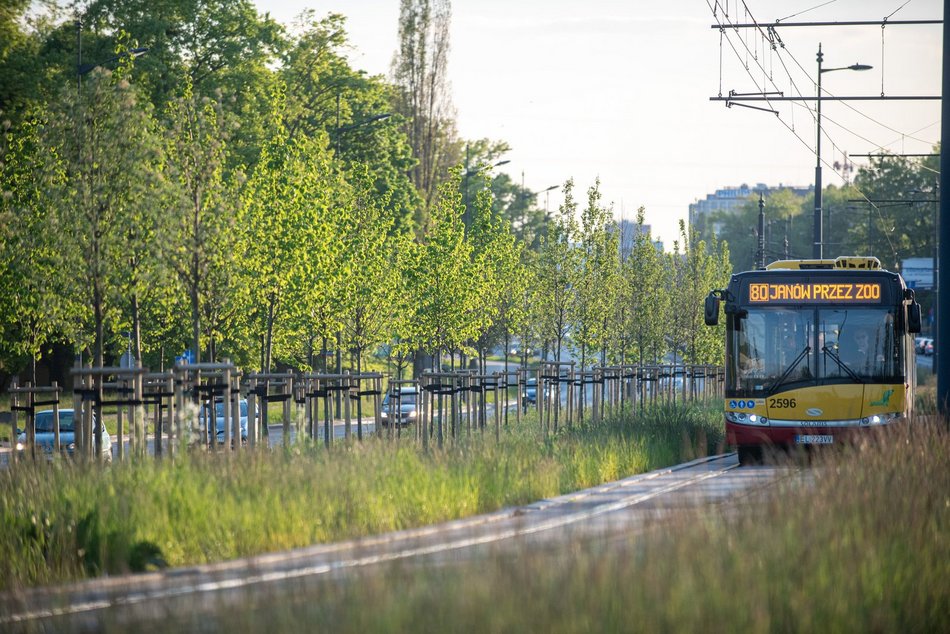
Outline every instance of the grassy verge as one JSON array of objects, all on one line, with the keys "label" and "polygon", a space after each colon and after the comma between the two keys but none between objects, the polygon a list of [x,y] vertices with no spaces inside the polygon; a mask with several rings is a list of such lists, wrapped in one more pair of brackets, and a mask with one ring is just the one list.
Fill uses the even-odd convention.
[{"label": "grassy verge", "polygon": [[721,444],[720,410],[681,407],[652,410],[635,419],[616,418],[546,438],[538,431],[537,418],[529,417],[519,426],[511,426],[498,444],[491,433],[478,434],[442,451],[421,452],[413,443],[391,444],[380,439],[327,452],[319,445],[302,444],[283,450],[236,456],[198,454],[175,460],[115,464],[107,470],[63,461],[18,464],[0,475],[0,588],[9,589],[104,574],[201,563],[423,525],[516,505],[677,462],[715,450]]},{"label": "grassy verge", "polygon": [[744,500],[737,514],[735,506],[685,513],[636,533],[567,537],[554,548],[524,548],[453,565],[427,566],[396,564],[367,572],[349,584],[321,577],[282,588],[279,594],[251,593],[237,605],[196,615],[192,610],[180,610],[159,629],[212,629],[246,633],[268,628],[286,631],[381,632],[399,631],[680,632],[931,632],[950,631],[950,442],[945,421],[877,436],[850,450],[817,456],[807,474],[814,481],[807,487],[793,481],[761,500]]}]

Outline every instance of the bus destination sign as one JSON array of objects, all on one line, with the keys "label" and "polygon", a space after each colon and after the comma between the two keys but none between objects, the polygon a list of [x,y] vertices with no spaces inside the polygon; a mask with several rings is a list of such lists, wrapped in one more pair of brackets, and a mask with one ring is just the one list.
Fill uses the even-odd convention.
[{"label": "bus destination sign", "polygon": [[750,282],[748,286],[748,302],[755,304],[835,303],[880,303],[882,299],[882,288],[880,282]]}]

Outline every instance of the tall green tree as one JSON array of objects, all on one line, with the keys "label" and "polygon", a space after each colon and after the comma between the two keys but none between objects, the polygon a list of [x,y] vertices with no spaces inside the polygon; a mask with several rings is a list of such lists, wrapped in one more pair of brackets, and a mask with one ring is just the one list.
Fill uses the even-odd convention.
[{"label": "tall green tree", "polygon": [[395,219],[386,209],[386,201],[377,198],[368,173],[364,171],[354,183],[349,201],[351,220],[341,237],[346,270],[341,280],[339,298],[342,304],[344,340],[354,356],[357,373],[361,372],[364,352],[387,341],[389,323],[395,315],[395,298],[399,290],[398,277],[401,271],[395,266],[396,250],[392,231]]},{"label": "tall green tree", "polygon": [[231,136],[233,151],[230,156],[236,165],[252,166],[267,136],[266,125],[275,75],[271,68],[277,60],[277,54],[286,45],[283,28],[266,15],[261,16],[252,0],[92,0],[82,10],[84,60],[100,61],[108,58],[112,34],[121,30],[130,33],[137,45],[150,50],[137,61],[133,80],[143,87],[154,107],[160,111],[173,101],[186,81],[197,95],[222,101],[224,107],[239,118],[240,124]]},{"label": "tall green tree", "polygon": [[621,265],[619,295],[617,304],[619,329],[618,336],[619,357],[622,363],[636,362],[657,364],[667,349],[666,333],[670,318],[671,297],[675,294],[663,254],[657,249],[645,224],[645,209],[640,207],[636,216],[636,232],[632,235],[632,245],[623,245],[622,252],[630,252]]},{"label": "tall green tree", "polygon": [[229,314],[237,308],[234,299],[240,292],[237,287],[239,276],[232,274],[237,265],[235,257],[240,232],[237,223],[242,177],[240,173],[228,173],[228,144],[233,124],[232,118],[222,107],[220,101],[196,96],[186,78],[182,93],[166,107],[168,129],[166,135],[169,176],[176,186],[170,205],[170,216],[174,217],[172,239],[168,242],[167,255],[180,281],[190,309],[190,344],[197,361],[203,357],[202,334],[208,346],[208,360],[214,359],[212,341],[225,335],[221,329]]},{"label": "tall green tree", "polygon": [[43,129],[42,142],[48,161],[44,169],[48,183],[47,196],[60,227],[71,228],[73,239],[62,242],[60,268],[65,276],[86,281],[71,286],[87,308],[87,319],[93,332],[95,364],[103,365],[107,323],[116,324],[121,306],[121,279],[128,265],[131,230],[144,221],[143,214],[154,213],[155,207],[149,199],[159,181],[162,152],[151,108],[140,99],[135,88],[125,79],[114,79],[111,72],[95,69],[88,76],[78,97],[74,86],[68,86],[51,107],[49,122]]},{"label": "tall green tree", "polygon": [[[0,139],[0,290],[0,373],[9,374],[19,371],[23,357],[32,360],[32,381],[36,382],[36,362],[56,334],[67,328],[71,310],[62,275],[58,275],[60,240],[62,233],[58,230],[44,194],[47,184],[43,179],[43,151],[40,141],[40,130],[44,121],[39,117],[20,126],[16,133],[7,128]],[[51,178],[61,177],[58,173],[52,173]]]},{"label": "tall green tree", "polygon": [[[939,172],[938,157],[928,157],[922,160],[895,156],[885,156],[873,159],[870,164],[857,172],[851,198],[858,201],[850,204],[853,213],[848,237],[850,253],[876,255],[889,270],[898,270],[903,259],[910,257],[929,257],[933,255],[936,236],[937,203],[939,190]],[[939,154],[940,149],[937,145],[934,152]]]},{"label": "tall green tree", "polygon": [[535,308],[542,342],[553,344],[554,360],[560,360],[565,340],[571,324],[571,308],[573,304],[578,272],[578,251],[572,247],[579,232],[576,217],[577,204],[573,194],[574,185],[573,180],[567,180],[563,186],[564,199],[550,226],[547,237],[542,243],[536,263],[537,269],[537,290]]},{"label": "tall green tree", "polygon": [[402,116],[394,114],[395,89],[378,77],[369,77],[351,67],[345,57],[345,50],[348,45],[343,15],[331,14],[320,20],[314,18],[313,12],[305,12],[300,19],[301,32],[291,40],[282,56],[281,78],[288,87],[284,122],[290,139],[300,134],[311,136],[324,132],[330,135],[332,147],[341,163],[348,168],[353,165],[369,172],[378,199],[386,201],[387,209],[397,218],[396,227],[409,227],[413,221],[412,215],[420,203],[420,199],[408,176],[415,163],[404,129]]},{"label": "tall green tree", "polygon": [[577,278],[573,288],[570,316],[573,337],[572,344],[579,354],[582,368],[587,368],[593,351],[601,351],[601,363],[606,363],[607,349],[612,332],[611,326],[618,284],[619,242],[611,208],[602,205],[599,178],[587,191],[587,204],[582,212],[577,244],[573,247],[579,251],[577,259]]},{"label": "tall green tree", "polygon": [[351,220],[349,208],[334,204],[334,194],[340,190],[339,172],[332,167],[325,136],[312,138],[301,136],[289,141],[282,123],[282,93],[277,93],[272,117],[272,137],[265,147],[245,189],[240,218],[242,237],[240,259],[246,281],[247,314],[251,316],[251,334],[261,337],[261,367],[268,372],[275,356],[290,358],[301,335],[293,326],[301,324],[300,313],[308,310],[309,290],[330,260],[325,253],[340,243],[341,227]]},{"label": "tall green tree", "polygon": [[410,172],[412,181],[424,200],[417,220],[420,227],[425,225],[424,211],[432,205],[440,186],[449,176],[449,168],[459,163],[460,147],[455,126],[455,115],[448,84],[448,67],[450,44],[451,0],[401,0],[398,33],[398,48],[392,64],[392,80],[396,88],[396,110],[404,117],[407,136],[417,162]]},{"label": "tall green tree", "polygon": [[411,262],[412,268],[407,271],[411,298],[416,307],[411,322],[405,325],[408,339],[423,351],[436,356],[439,365],[442,352],[466,348],[465,342],[476,337],[485,325],[484,315],[477,313],[480,301],[472,287],[475,274],[471,255],[472,245],[466,241],[462,217],[463,206],[459,189],[459,175],[456,171],[454,180],[443,183],[431,208],[428,228],[420,242],[417,255]]},{"label": "tall green tree", "polygon": [[725,288],[731,272],[728,248],[713,241],[709,246],[705,241],[691,239],[685,223],[680,221],[680,239],[674,243],[673,253],[669,255],[673,293],[671,311],[671,322],[668,329],[672,350],[677,361],[698,364],[706,363],[720,364],[724,357],[724,340],[723,327],[711,328],[704,326],[703,315],[704,299],[713,288]]},{"label": "tall green tree", "polygon": [[506,364],[512,323],[518,310],[516,299],[520,293],[519,289],[520,249],[505,219],[495,215],[492,210],[492,196],[490,190],[482,189],[476,193],[475,201],[470,210],[471,223],[466,236],[471,247],[473,274],[470,292],[478,299],[472,317],[482,324],[476,342],[483,372],[486,350],[499,340],[504,341]]}]

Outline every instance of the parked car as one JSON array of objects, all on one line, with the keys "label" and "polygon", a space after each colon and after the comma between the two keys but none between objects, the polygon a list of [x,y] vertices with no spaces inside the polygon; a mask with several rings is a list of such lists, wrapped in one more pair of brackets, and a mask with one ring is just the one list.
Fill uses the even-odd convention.
[{"label": "parked car", "polygon": [[522,406],[526,411],[529,406],[533,406],[537,404],[537,378],[528,378],[525,383],[522,390]]},{"label": "parked car", "polygon": [[[225,439],[225,425],[227,424],[230,429],[231,422],[224,419],[224,402],[215,402],[215,415],[216,421],[215,425],[216,431],[216,439],[219,444],[223,443]],[[248,430],[248,402],[244,399],[239,400],[240,414],[240,430],[242,443],[246,445]]]},{"label": "parked car", "polygon": [[[35,446],[49,457],[53,456],[55,441],[54,414],[53,410],[46,410],[35,413]],[[59,413],[60,433],[60,452],[66,455],[72,455],[75,451],[75,428],[74,411],[70,409],[60,409]],[[101,429],[102,435],[102,443],[100,449],[101,458],[108,463],[112,461],[112,440],[110,435],[103,425]],[[18,435],[15,446],[17,451],[28,451],[27,434],[25,429]],[[94,430],[100,425],[94,420]]]},{"label": "parked car", "polygon": [[919,336],[915,338],[915,349],[918,354],[930,355],[933,354],[933,337]]},{"label": "parked car", "polygon": [[411,386],[398,387],[398,394],[392,390],[387,391],[381,405],[381,422],[384,427],[392,423],[405,426],[416,421],[418,416],[418,394],[416,388]]}]

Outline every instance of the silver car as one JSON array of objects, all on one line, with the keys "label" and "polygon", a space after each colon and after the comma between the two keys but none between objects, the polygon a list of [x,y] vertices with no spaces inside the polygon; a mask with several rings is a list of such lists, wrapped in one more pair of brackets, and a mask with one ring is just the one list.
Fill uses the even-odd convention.
[{"label": "silver car", "polygon": [[[215,422],[216,440],[217,444],[223,444],[225,437],[225,430],[226,422],[224,416],[224,403],[220,401],[215,401]],[[246,444],[248,433],[248,404],[246,399],[239,400],[240,417],[240,432],[242,444]],[[202,408],[202,418],[207,420],[207,406]],[[227,427],[231,430],[231,422],[227,420]]]},{"label": "silver car", "polygon": [[[46,410],[35,413],[35,446],[48,456],[52,457],[54,451],[55,435],[53,410]],[[59,413],[60,431],[60,450],[63,454],[72,455],[75,450],[75,426],[74,413],[72,409],[60,409]],[[112,461],[112,440],[110,435],[104,427],[102,427],[102,444],[100,450],[101,458],[105,461]],[[16,451],[28,451],[27,434],[25,430],[17,436]],[[100,426],[96,420],[95,427]]]}]

